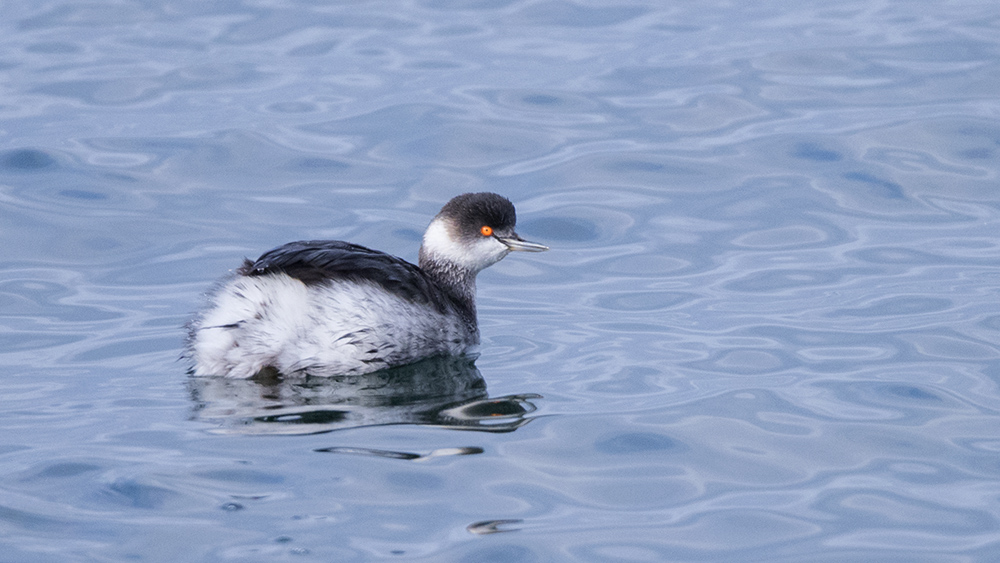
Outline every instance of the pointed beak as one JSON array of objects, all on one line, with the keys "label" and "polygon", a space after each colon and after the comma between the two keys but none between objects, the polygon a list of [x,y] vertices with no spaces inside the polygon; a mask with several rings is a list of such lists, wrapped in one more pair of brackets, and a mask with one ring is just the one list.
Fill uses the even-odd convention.
[{"label": "pointed beak", "polygon": [[510,251],[540,252],[549,250],[549,247],[537,243],[526,241],[515,233],[508,237],[497,237],[499,241],[507,246]]}]

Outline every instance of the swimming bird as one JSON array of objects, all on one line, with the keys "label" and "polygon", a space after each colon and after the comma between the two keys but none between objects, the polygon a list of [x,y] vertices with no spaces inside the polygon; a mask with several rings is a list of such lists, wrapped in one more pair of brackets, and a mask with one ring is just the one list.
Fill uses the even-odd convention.
[{"label": "swimming bird", "polygon": [[523,239],[515,232],[516,212],[510,200],[493,193],[465,193],[450,200],[432,220],[423,235],[418,266],[385,253],[342,241],[294,241],[266,252],[255,261],[245,260],[232,276],[222,281],[209,297],[209,306],[189,323],[185,355],[193,365],[191,374],[247,378],[272,370],[287,376],[327,376],[363,374],[437,355],[466,353],[480,342],[475,303],[475,281],[477,273],[505,257],[511,251],[540,252],[549,248]]}]

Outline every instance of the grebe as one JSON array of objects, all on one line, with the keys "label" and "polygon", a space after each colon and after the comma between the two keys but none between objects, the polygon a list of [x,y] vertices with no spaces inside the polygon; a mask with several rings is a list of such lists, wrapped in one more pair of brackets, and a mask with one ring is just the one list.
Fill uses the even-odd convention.
[{"label": "grebe", "polygon": [[493,193],[467,193],[451,199],[432,220],[425,231],[419,253],[419,266],[387,254],[343,241],[302,241],[289,243],[264,253],[255,261],[246,260],[233,276],[223,281],[210,296],[210,306],[188,324],[189,335],[184,355],[193,363],[192,374],[248,378],[270,369],[287,376],[327,376],[363,374],[441,354],[463,354],[480,342],[475,303],[475,279],[478,272],[504,258],[510,251],[540,252],[549,249],[543,245],[526,241],[515,233],[516,212],[510,200]]}]

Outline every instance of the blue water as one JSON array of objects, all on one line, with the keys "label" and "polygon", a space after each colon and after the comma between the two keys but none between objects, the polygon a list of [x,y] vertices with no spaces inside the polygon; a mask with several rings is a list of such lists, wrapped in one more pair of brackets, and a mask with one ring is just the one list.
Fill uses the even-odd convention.
[{"label": "blue water", "polygon": [[[1000,13],[991,1],[683,2],[416,0],[409,2],[34,2],[0,3],[0,490],[0,561],[582,561],[959,562],[1000,560]],[[479,189],[500,192],[516,202],[521,235],[552,246],[549,253],[510,256],[478,278],[483,349],[477,362],[445,361],[344,381],[264,382],[190,378],[179,357],[185,323],[213,282],[247,257],[293,239],[342,238],[414,260],[422,229],[449,197]]]}]

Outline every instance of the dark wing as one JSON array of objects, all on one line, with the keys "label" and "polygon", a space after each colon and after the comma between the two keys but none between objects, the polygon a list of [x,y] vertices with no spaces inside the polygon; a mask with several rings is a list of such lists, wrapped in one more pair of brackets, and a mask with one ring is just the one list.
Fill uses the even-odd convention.
[{"label": "dark wing", "polygon": [[452,302],[451,298],[446,294],[415,265],[396,257],[361,246],[341,241],[299,241],[286,244],[266,252],[253,262],[247,259],[237,273],[246,276],[260,276],[279,272],[300,280],[307,285],[316,285],[335,280],[343,280],[374,283],[411,302],[430,305],[443,314]]}]

